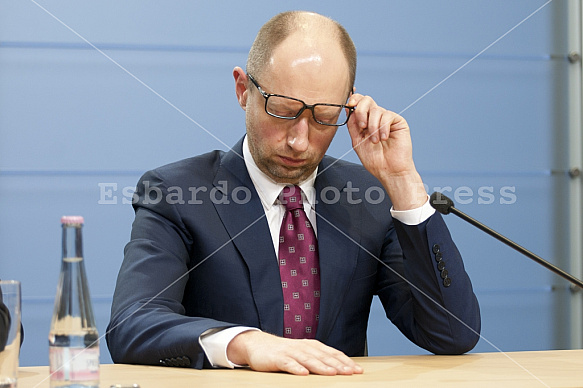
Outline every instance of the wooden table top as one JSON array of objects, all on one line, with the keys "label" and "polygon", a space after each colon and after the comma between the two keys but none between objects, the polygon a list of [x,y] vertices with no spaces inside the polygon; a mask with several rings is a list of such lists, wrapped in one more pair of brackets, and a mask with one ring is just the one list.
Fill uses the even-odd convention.
[{"label": "wooden table top", "polygon": [[[369,357],[354,358],[366,370],[363,375],[343,376],[294,376],[283,373],[264,373],[252,371],[248,369],[215,369],[201,370],[180,368],[145,366],[118,364],[102,364],[100,368],[100,387],[107,388],[117,384],[128,388],[137,383],[142,388],[167,387],[179,388],[184,387],[292,387],[297,388],[300,383],[302,388],[317,387],[352,387],[356,386],[377,387],[513,387],[583,387],[583,350],[550,351],[468,354],[460,356],[436,356],[432,355]],[[19,368],[18,388],[40,387],[49,387],[48,366]]]}]

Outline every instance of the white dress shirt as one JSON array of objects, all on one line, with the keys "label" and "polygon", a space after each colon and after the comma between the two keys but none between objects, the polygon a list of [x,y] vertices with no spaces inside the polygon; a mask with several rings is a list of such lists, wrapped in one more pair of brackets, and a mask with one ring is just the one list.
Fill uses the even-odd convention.
[{"label": "white dress shirt", "polygon": [[[279,238],[280,227],[285,213],[285,207],[279,203],[278,197],[282,189],[287,185],[275,182],[259,169],[251,155],[246,136],[243,142],[243,155],[245,164],[255,188],[259,196],[264,209],[269,227],[276,256],[278,256]],[[224,329],[211,329],[204,332],[199,338],[199,342],[211,364],[216,367],[224,367],[233,368],[239,365],[234,364],[227,358],[226,349],[231,340],[237,335],[245,331],[260,329],[240,326]],[[317,229],[315,207],[315,193],[314,184],[317,174],[317,169],[304,181],[298,184],[302,190],[304,210],[317,236]],[[429,218],[435,211],[429,203],[429,198],[422,207],[405,211],[397,211],[390,209],[392,217],[408,225],[417,225]]]}]

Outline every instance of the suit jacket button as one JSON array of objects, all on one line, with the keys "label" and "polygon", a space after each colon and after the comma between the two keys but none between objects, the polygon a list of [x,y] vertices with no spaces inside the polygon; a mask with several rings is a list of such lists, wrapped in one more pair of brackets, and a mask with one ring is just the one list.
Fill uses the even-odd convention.
[{"label": "suit jacket button", "polygon": [[448,278],[448,271],[445,269],[444,268],[441,272],[441,278],[444,279]]},{"label": "suit jacket button", "polygon": [[443,279],[443,283],[444,287],[448,287],[450,286],[452,282],[451,278],[447,277]]},{"label": "suit jacket button", "polygon": [[436,254],[435,252],[435,259],[438,263],[439,262],[442,260],[442,254],[441,252],[437,252]]},{"label": "suit jacket button", "polygon": [[167,366],[167,364],[165,360],[160,359],[159,362],[162,366]]},{"label": "suit jacket button", "polygon": [[185,356],[182,357],[183,362],[183,366],[187,367],[191,365],[191,361],[189,357]]},{"label": "suit jacket button", "polygon": [[437,266],[438,270],[443,271],[445,268],[445,261],[441,260],[443,261],[439,261]]},{"label": "suit jacket button", "polygon": [[433,253],[436,254],[439,252],[440,252],[440,248],[439,244],[434,244],[432,248]]}]

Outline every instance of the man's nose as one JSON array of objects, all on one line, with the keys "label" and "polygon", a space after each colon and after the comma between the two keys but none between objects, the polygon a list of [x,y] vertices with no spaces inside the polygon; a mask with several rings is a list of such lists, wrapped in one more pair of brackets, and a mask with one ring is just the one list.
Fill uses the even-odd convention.
[{"label": "man's nose", "polygon": [[307,110],[300,115],[297,119],[293,120],[293,123],[288,132],[287,137],[287,144],[296,152],[304,152],[308,149],[309,143],[309,130],[310,122],[312,115],[311,111]]}]

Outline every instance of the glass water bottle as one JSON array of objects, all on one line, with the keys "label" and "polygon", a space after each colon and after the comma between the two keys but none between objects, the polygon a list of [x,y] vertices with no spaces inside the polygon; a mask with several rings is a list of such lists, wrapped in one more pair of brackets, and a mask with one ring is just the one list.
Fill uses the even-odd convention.
[{"label": "glass water bottle", "polygon": [[49,337],[49,351],[51,387],[99,387],[99,338],[95,323],[84,264],[82,245],[82,228],[84,221],[82,216],[65,216],[61,218],[62,230],[62,261]]}]

